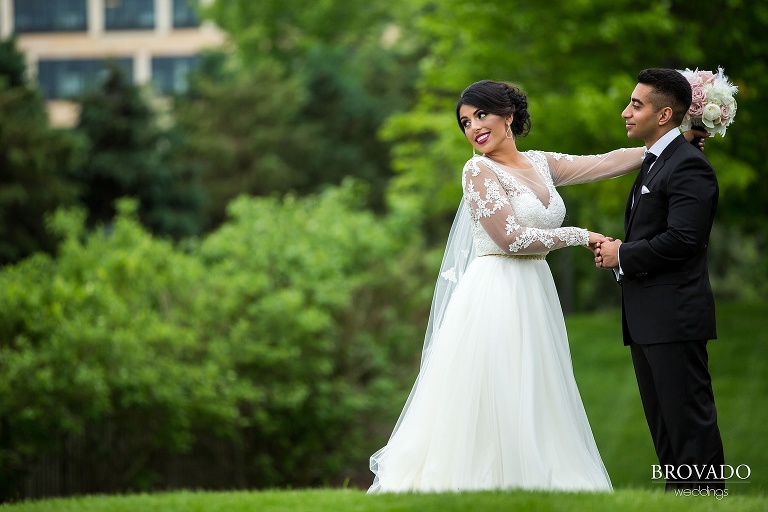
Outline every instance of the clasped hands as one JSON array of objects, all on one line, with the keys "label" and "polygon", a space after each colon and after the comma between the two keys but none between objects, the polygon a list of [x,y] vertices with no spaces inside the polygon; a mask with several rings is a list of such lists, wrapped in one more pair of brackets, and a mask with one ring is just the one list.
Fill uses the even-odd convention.
[{"label": "clasped hands", "polygon": [[586,247],[593,252],[595,264],[597,268],[611,269],[618,268],[619,264],[618,253],[619,247],[622,243],[622,241],[593,232],[589,232],[589,242]]}]

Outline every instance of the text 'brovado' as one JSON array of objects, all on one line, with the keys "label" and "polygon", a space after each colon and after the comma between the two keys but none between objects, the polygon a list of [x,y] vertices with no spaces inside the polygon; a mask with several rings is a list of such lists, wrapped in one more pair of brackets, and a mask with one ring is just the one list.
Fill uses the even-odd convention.
[{"label": "text 'brovado'", "polygon": [[652,465],[652,480],[657,480],[661,479],[670,480],[688,480],[695,477],[700,480],[729,480],[735,477],[740,480],[747,480],[751,474],[751,468],[745,464],[741,464],[735,467],[727,464],[723,465],[699,465],[695,464],[691,465],[685,464],[676,466],[667,464],[669,465]]}]

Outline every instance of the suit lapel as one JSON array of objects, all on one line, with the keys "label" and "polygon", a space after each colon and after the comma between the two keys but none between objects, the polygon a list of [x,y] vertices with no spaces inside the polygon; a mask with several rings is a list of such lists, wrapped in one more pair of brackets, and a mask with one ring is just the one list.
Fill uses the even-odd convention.
[{"label": "suit lapel", "polygon": [[657,159],[655,163],[646,177],[643,182],[646,186],[652,182],[655,177],[659,174],[666,164],[668,160],[680,145],[687,142],[685,138],[681,135],[672,140]]},{"label": "suit lapel", "polygon": [[660,154],[651,170],[643,181],[643,184],[647,186],[661,171],[664,167],[669,159],[680,146],[680,145],[688,142],[681,134],[674,138]]},{"label": "suit lapel", "polygon": [[[642,172],[641,170],[635,182],[635,186],[632,190],[634,191],[636,187],[648,186],[654,179],[663,170],[667,163],[667,161],[674,153],[680,145],[687,142],[683,135],[681,134],[672,140],[657,158],[649,173],[644,177],[639,176]],[[630,196],[625,217],[625,231],[628,238],[634,216],[637,208],[632,207],[632,196]]]},{"label": "suit lapel", "polygon": [[625,232],[628,233],[629,229],[629,225],[632,215],[634,209],[633,204],[636,190],[642,186],[642,170],[639,170],[629,196],[627,202],[625,209]]}]

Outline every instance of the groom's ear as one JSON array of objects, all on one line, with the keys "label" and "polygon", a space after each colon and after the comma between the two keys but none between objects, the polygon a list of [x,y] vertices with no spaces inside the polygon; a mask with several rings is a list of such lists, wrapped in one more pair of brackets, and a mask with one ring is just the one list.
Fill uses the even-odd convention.
[{"label": "groom's ear", "polygon": [[663,126],[672,120],[673,113],[672,108],[667,106],[668,107],[663,107],[659,110],[658,115],[659,120],[658,121],[659,126]]}]

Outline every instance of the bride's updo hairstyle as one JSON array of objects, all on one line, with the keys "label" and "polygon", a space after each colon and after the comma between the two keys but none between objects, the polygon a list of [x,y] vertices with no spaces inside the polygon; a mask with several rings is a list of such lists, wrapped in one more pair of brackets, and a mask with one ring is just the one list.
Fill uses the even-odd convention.
[{"label": "bride's updo hairstyle", "polygon": [[531,122],[526,95],[517,87],[511,83],[489,80],[483,80],[474,83],[466,88],[462,93],[456,105],[456,115],[460,130],[464,132],[459,113],[460,109],[463,105],[470,105],[486,112],[504,117],[513,115],[511,130],[515,137],[527,135],[531,128]]}]

